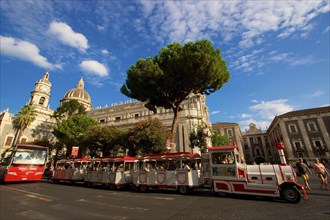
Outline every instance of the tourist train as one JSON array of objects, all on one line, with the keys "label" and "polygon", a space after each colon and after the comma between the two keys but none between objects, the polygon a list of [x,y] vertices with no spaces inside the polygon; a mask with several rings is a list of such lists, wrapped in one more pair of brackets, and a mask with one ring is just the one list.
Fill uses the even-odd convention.
[{"label": "tourist train", "polygon": [[87,186],[100,185],[107,186],[111,189],[122,188],[133,188],[143,192],[153,189],[173,189],[182,194],[186,194],[193,190],[204,189],[209,189],[222,196],[229,194],[242,194],[278,198],[282,198],[288,202],[293,203],[298,203],[302,197],[308,198],[305,188],[297,182],[296,174],[292,166],[286,164],[283,149],[283,144],[277,144],[277,148],[280,154],[281,160],[281,164],[247,165],[241,157],[236,146],[209,147],[207,152],[200,155],[188,152],[167,153],[146,155],[142,157],[114,156],[94,158],[63,159],[58,161],[52,177],[52,182],[62,182],[64,181],[72,183],[78,182],[83,183]]}]

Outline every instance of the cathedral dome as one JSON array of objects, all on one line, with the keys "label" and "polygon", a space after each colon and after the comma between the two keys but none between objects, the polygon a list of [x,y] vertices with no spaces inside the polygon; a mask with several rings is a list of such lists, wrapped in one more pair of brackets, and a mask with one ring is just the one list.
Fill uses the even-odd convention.
[{"label": "cathedral dome", "polygon": [[61,103],[71,100],[76,100],[80,103],[84,105],[87,111],[91,110],[92,107],[91,100],[90,96],[87,91],[84,90],[84,83],[83,79],[80,79],[77,84],[76,88],[74,88],[66,92],[63,99],[62,98]]}]

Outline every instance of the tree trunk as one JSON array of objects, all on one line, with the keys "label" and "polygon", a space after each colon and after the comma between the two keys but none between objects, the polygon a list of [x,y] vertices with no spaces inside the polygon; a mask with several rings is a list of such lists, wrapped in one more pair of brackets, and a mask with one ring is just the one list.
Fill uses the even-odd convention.
[{"label": "tree trunk", "polygon": [[23,131],[23,130],[21,127],[18,131],[18,134],[15,141],[14,142],[14,146],[20,143],[19,141],[22,135]]},{"label": "tree trunk", "polygon": [[178,120],[179,111],[180,109],[179,110],[179,105],[175,106],[175,108],[173,108],[174,117],[173,118],[171,132],[171,142],[174,143],[176,138],[176,132]]}]

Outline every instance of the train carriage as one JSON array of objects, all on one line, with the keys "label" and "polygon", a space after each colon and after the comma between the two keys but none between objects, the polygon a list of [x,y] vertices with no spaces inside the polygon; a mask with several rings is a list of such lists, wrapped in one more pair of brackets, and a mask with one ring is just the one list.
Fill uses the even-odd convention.
[{"label": "train carriage", "polygon": [[[135,187],[139,188],[140,191],[144,192],[151,188],[155,189],[157,188],[176,189],[180,191],[180,193],[185,194],[190,190],[201,186],[200,171],[200,155],[187,152],[179,152],[177,153],[151,154],[145,156],[139,160],[140,168],[136,173],[133,183]],[[184,168],[188,164],[186,163],[191,163],[189,170]],[[148,165],[151,168],[147,168]]]},{"label": "train carriage", "polygon": [[91,162],[89,158],[77,158],[75,159],[64,159],[57,161],[56,166],[56,168],[54,172],[53,178],[52,178],[54,182],[58,182],[63,181],[72,183],[77,182],[84,182],[86,174],[86,170],[89,165]]},{"label": "train carriage", "polygon": [[280,164],[246,165],[239,155],[238,150],[236,146],[228,146],[226,147],[212,147],[208,148],[208,152],[203,155],[204,160],[203,167],[203,178],[205,183],[211,184],[212,190],[222,196],[230,193],[237,194],[255,195],[271,197],[281,197],[288,201],[288,202],[295,203],[300,201],[301,197],[299,190],[301,190],[306,198],[308,198],[304,187],[297,183],[296,175],[294,169],[286,163]]},{"label": "train carriage", "polygon": [[85,182],[87,186],[95,185],[99,185],[108,186],[112,189],[123,187],[132,184],[132,179],[131,175],[134,173],[135,165],[137,159],[133,157],[121,156],[110,156],[108,157],[102,157],[96,158],[92,160],[92,168],[88,170],[86,175]]},{"label": "train carriage", "polygon": [[145,193],[148,189],[171,189],[177,190],[182,194],[186,194],[190,191],[196,189],[212,189],[215,193],[223,196],[227,194],[241,194],[282,198],[291,203],[298,203],[303,196],[308,199],[305,188],[297,183],[297,178],[293,167],[286,163],[283,151],[284,145],[280,144],[275,147],[278,149],[282,164],[247,165],[241,157],[236,146],[209,147],[206,152],[201,155],[188,152],[167,153],[146,155],[139,158],[123,156],[117,156],[103,157],[91,159],[71,159],[58,161],[57,168],[53,177],[54,181],[84,182],[87,186],[98,185],[108,186],[112,189],[129,186],[136,188]]}]

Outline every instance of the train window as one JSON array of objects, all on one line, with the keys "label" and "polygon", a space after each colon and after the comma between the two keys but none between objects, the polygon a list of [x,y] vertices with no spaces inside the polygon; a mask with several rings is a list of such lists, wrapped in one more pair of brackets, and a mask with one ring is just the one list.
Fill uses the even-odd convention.
[{"label": "train window", "polygon": [[212,156],[212,163],[215,164],[233,164],[235,162],[235,158],[232,152],[222,152],[220,153],[213,153]]}]

